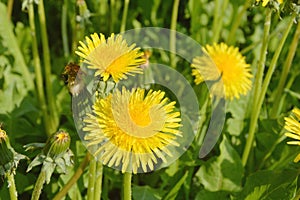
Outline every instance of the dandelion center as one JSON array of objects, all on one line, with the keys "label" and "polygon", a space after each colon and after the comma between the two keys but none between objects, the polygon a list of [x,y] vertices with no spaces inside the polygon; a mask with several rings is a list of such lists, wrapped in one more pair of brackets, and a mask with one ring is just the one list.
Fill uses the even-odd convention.
[{"label": "dandelion center", "polygon": [[136,104],[131,104],[131,106],[129,108],[130,117],[133,122],[140,126],[142,126],[144,127],[150,124],[151,122],[150,116],[149,113],[149,107],[147,105],[140,103]]},{"label": "dandelion center", "polygon": [[68,140],[69,140],[69,135],[65,132],[61,132],[56,135],[56,140],[60,142],[64,142]]}]

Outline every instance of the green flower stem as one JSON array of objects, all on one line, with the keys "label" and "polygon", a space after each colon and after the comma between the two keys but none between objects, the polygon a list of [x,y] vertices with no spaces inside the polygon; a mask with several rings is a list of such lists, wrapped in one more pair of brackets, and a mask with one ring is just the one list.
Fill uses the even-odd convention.
[{"label": "green flower stem", "polygon": [[299,200],[300,198],[300,188],[298,188],[296,192],[295,197],[291,200]]},{"label": "green flower stem", "polygon": [[70,54],[69,50],[68,41],[67,24],[67,20],[68,4],[68,0],[64,0],[64,2],[62,8],[61,27],[62,33],[62,41],[64,53],[64,57],[67,58],[68,58]]},{"label": "green flower stem", "polygon": [[9,21],[11,18],[13,8],[14,0],[8,0],[7,5],[7,14]]},{"label": "green flower stem", "polygon": [[[214,13],[213,17],[212,32],[214,36],[218,25],[218,24],[220,9],[220,0],[214,0]],[[214,41],[214,40],[212,37],[211,40],[212,44]]]},{"label": "green flower stem", "polygon": [[109,25],[110,25],[109,29],[112,34],[114,32],[114,28],[116,20],[116,16],[117,16],[115,12],[116,7],[116,3],[115,0],[110,0],[110,21]]},{"label": "green flower stem", "polygon": [[243,158],[242,160],[244,165],[246,165],[248,156],[252,147],[253,141],[254,140],[255,128],[256,127],[260,111],[267,91],[271,78],[276,67],[277,61],[282,50],[284,44],[292,26],[294,21],[294,16],[292,17],[291,17],[287,27],[283,35],[275,52],[271,62],[264,80],[262,86],[262,88],[259,94],[259,97],[256,102],[254,111],[255,115],[250,119],[254,121],[250,124],[250,130],[251,128],[252,132],[249,131],[249,137],[247,140],[245,150],[248,150],[243,152],[248,154],[243,154]]},{"label": "green flower stem", "polygon": [[14,175],[13,173],[8,172],[7,171],[6,176],[8,183],[10,198],[12,200],[17,200],[17,192],[15,184]]},{"label": "green flower stem", "polygon": [[40,196],[43,186],[44,182],[45,184],[46,175],[46,171],[43,170],[43,166],[42,169],[35,184],[35,185],[32,195],[31,200],[38,200]]},{"label": "green flower stem", "polygon": [[36,36],[35,22],[34,15],[34,7],[32,2],[28,6],[28,11],[30,30],[31,28],[32,41],[33,61],[34,61],[35,75],[36,86],[39,104],[43,115],[43,121],[45,125],[45,131],[49,130],[49,126],[47,109],[44,91],[43,80],[42,72],[41,67],[40,60],[37,43]]},{"label": "green flower stem", "polygon": [[101,161],[97,161],[96,172],[96,178],[95,185],[94,189],[95,187],[94,199],[101,199],[102,188],[102,184],[103,170],[103,165]]},{"label": "green flower stem", "polygon": [[47,104],[49,105],[48,110],[49,116],[50,116],[49,120],[50,126],[49,124],[49,128],[47,131],[48,136],[49,136],[54,132],[56,131],[58,123],[58,118],[56,106],[52,90],[51,75],[50,51],[49,48],[47,31],[46,26],[46,21],[45,16],[44,5],[43,0],[39,0],[38,7],[38,12],[41,31],[42,46],[45,70],[45,78],[47,97]]},{"label": "green flower stem", "polygon": [[70,189],[77,181],[81,176],[82,175],[90,160],[90,155],[88,152],[86,156],[84,159],[77,170],[76,171],[72,177],[65,186],[61,189],[59,193],[57,193],[53,199],[54,200],[59,200],[63,198],[68,192]]},{"label": "green flower stem", "polygon": [[120,30],[120,32],[124,32],[126,28],[126,24],[128,9],[129,4],[130,0],[125,0],[124,3],[124,7],[123,12],[121,25]]},{"label": "green flower stem", "polygon": [[131,187],[132,173],[126,172],[125,172],[124,176],[123,185],[123,189],[124,193],[123,200],[131,200]]},{"label": "green flower stem", "polygon": [[[223,16],[226,9],[228,5],[229,0],[224,0],[223,2],[222,0],[222,5],[221,12],[215,13],[214,17],[216,17],[216,19],[214,19],[213,30],[212,43],[217,43],[219,40],[221,30],[223,26]],[[216,7],[216,10],[219,11],[219,8]],[[217,2],[218,2],[218,0],[214,1]],[[217,5],[218,7],[220,6],[218,5]]]},{"label": "green flower stem", "polygon": [[[245,54],[246,54],[250,51],[252,50],[259,45],[262,41],[262,40],[263,39],[259,40],[250,44],[250,45],[244,48],[239,52],[244,55]],[[269,40],[271,40],[273,38],[278,36],[278,34],[282,32],[285,28],[286,27],[279,27],[281,28],[276,28],[276,30],[275,30],[271,33],[269,35]]]},{"label": "green flower stem", "polygon": [[235,35],[238,28],[241,22],[241,18],[242,19],[244,14],[252,3],[254,1],[250,0],[247,0],[244,4],[242,8],[234,19],[233,23],[231,27],[229,35],[227,39],[227,44],[232,45],[235,43],[236,36]]},{"label": "green flower stem", "polygon": [[300,36],[300,23],[298,23],[297,28],[292,41],[289,47],[289,51],[287,57],[283,66],[283,70],[282,70],[280,79],[279,84],[276,91],[274,103],[273,107],[270,114],[271,118],[276,118],[281,111],[281,107],[280,104],[283,100],[282,98],[282,94],[284,89],[288,74],[290,70],[293,59],[297,49]]},{"label": "green flower stem", "polygon": [[170,30],[171,28],[170,35],[170,64],[172,68],[176,68],[176,33],[177,19],[178,15],[179,1],[181,0],[174,0],[173,5],[171,21]]},{"label": "green flower stem", "polygon": [[271,21],[272,11],[271,9],[267,9],[267,12],[264,27],[264,31],[262,45],[260,54],[260,58],[258,62],[258,64],[256,76],[254,86],[254,98],[253,105],[256,106],[257,104],[257,103],[261,89],[263,78],[265,66],[266,57],[267,53],[267,49],[269,40],[270,32]]},{"label": "green flower stem", "polygon": [[102,198],[105,199],[109,199],[108,196],[110,185],[110,184],[109,180],[107,176],[104,176],[103,179],[103,183],[102,194]]},{"label": "green flower stem", "polygon": [[257,100],[259,96],[260,93],[263,76],[264,69],[265,67],[266,53],[269,39],[269,35],[271,22],[272,11],[269,9],[267,9],[266,17],[265,20],[263,37],[261,50],[260,54],[260,58],[258,64],[258,71],[257,71],[255,80],[254,85],[253,106],[253,112],[251,113],[250,124],[249,133],[244,150],[242,157],[242,162],[244,166],[246,165],[250,151],[251,150],[255,132],[256,124],[257,123],[255,119],[258,118],[259,112],[257,104]]},{"label": "green flower stem", "polygon": [[92,156],[89,167],[88,176],[89,174],[88,184],[87,199],[89,200],[93,200],[94,198],[95,189],[94,186],[95,188],[96,173],[96,169],[97,163],[95,157]]},{"label": "green flower stem", "polygon": [[262,88],[258,101],[259,110],[260,110],[267,90],[271,79],[276,67],[277,62],[280,54],[282,50],[283,46],[290,31],[294,22],[295,16],[294,14],[294,16],[290,18],[289,22],[285,31],[281,39],[273,57],[269,67],[265,78],[263,83]]},{"label": "green flower stem", "polygon": [[207,130],[207,124],[206,124],[208,116],[208,109],[210,105],[210,100],[211,100],[207,94],[207,97],[200,111],[200,115],[201,117],[199,121],[198,128],[199,132],[197,134],[195,138],[195,140],[199,146],[201,146],[203,142],[203,140]]}]

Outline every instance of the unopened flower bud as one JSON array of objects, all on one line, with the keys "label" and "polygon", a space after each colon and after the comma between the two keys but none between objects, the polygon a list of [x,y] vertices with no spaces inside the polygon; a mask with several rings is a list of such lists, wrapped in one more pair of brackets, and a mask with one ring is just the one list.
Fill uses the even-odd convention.
[{"label": "unopened flower bud", "polygon": [[6,170],[10,170],[11,167],[9,166],[12,166],[14,161],[14,153],[13,153],[9,143],[9,140],[5,131],[0,128],[0,163],[1,167],[2,167]]},{"label": "unopened flower bud", "polygon": [[64,130],[60,130],[55,133],[48,139],[44,148],[44,154],[51,157],[51,158],[55,158],[61,155],[67,151],[70,145],[70,141],[71,141],[69,134],[65,131]]}]

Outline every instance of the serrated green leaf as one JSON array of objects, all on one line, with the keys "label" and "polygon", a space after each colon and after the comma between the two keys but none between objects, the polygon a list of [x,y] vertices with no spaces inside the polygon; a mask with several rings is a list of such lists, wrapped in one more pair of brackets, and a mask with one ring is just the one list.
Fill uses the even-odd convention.
[{"label": "serrated green leaf", "polygon": [[225,136],[224,136],[222,141],[220,145],[220,156],[212,158],[207,162],[202,165],[196,174],[196,176],[201,184],[205,187],[205,189],[212,192],[221,191],[238,192],[241,188],[241,182],[244,170],[241,160],[238,154],[228,141]]},{"label": "serrated green leaf", "polygon": [[245,199],[246,200],[261,199],[262,199],[263,195],[265,192],[270,186],[271,185],[262,185],[264,186],[256,187],[255,186],[254,191],[249,194]]},{"label": "serrated green leaf", "polygon": [[195,200],[214,200],[218,199],[222,200],[229,199],[229,193],[227,192],[221,191],[215,192],[211,192],[204,190],[200,190],[202,191],[198,192],[196,198],[195,196]]},{"label": "serrated green leaf", "polygon": [[[5,105],[1,110],[1,113],[9,112],[13,109],[15,105],[19,105],[22,100],[26,95],[28,91],[34,88],[33,80],[26,64],[24,58],[20,49],[15,35],[13,31],[13,27],[8,17],[6,10],[6,6],[0,2],[0,20],[1,18],[0,35],[1,41],[7,49],[7,55],[12,56],[14,62],[11,67],[6,69],[6,73],[3,88],[1,88],[1,96],[5,96],[7,98],[1,98],[0,102],[2,106]],[[10,66],[6,64],[6,68],[7,67]],[[0,67],[5,67],[3,65]]]},{"label": "serrated green leaf", "polygon": [[299,174],[299,170],[289,169],[284,170],[280,171],[273,170],[269,170],[259,171],[251,175],[247,178],[245,186],[241,192],[235,199],[248,199],[248,200],[252,199],[281,200],[288,200],[292,199],[295,194],[297,186],[297,177]]},{"label": "serrated green leaf", "polygon": [[228,125],[227,131],[228,131],[230,135],[237,136],[239,136],[241,134],[244,127],[244,121],[239,119],[233,118],[231,118],[227,120],[227,127]]},{"label": "serrated green leaf", "polygon": [[157,191],[154,189],[148,186],[135,186],[137,185],[133,186],[132,191],[133,200],[158,200],[162,199],[162,198],[159,193],[159,191]]}]

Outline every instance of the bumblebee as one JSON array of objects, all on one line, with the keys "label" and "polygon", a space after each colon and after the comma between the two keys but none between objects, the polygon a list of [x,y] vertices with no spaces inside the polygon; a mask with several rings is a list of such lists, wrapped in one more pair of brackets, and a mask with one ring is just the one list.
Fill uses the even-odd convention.
[{"label": "bumblebee", "polygon": [[62,78],[64,82],[67,86],[69,91],[72,96],[76,96],[80,93],[81,93],[84,88],[84,83],[83,79],[84,73],[81,69],[80,71],[80,66],[77,64],[72,62],[66,65],[62,74]]}]

